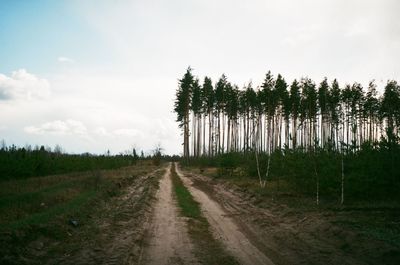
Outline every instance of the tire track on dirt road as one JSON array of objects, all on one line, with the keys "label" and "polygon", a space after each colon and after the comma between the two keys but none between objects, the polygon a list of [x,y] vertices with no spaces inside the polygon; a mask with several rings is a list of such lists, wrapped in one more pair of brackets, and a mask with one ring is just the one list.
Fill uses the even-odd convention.
[{"label": "tire track on dirt road", "polygon": [[198,264],[198,263],[193,254],[193,246],[189,238],[186,225],[186,221],[184,217],[179,217],[177,205],[172,195],[171,166],[171,162],[166,171],[159,184],[159,189],[156,194],[157,201],[154,207],[154,210],[149,231],[149,246],[145,251],[144,260],[141,264],[157,265],[170,264]]},{"label": "tire track on dirt road", "polygon": [[230,253],[239,260],[240,263],[244,265],[273,265],[274,263],[255,246],[250,241],[245,234],[241,232],[239,228],[234,221],[229,215],[218,203],[213,200],[204,192],[194,187],[192,182],[189,178],[184,176],[177,166],[176,171],[197,202],[199,202],[202,210],[218,239],[220,239]]}]

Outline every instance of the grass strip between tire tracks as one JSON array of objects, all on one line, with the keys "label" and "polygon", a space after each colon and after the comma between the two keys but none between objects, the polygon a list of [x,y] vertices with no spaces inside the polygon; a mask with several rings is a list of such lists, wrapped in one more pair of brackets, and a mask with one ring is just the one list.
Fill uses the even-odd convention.
[{"label": "grass strip between tire tracks", "polygon": [[232,256],[228,254],[220,242],[217,241],[213,236],[210,230],[210,226],[207,220],[203,215],[200,208],[200,204],[195,200],[180,178],[176,173],[175,164],[172,164],[171,175],[173,186],[178,204],[179,207],[183,216],[187,217],[188,232],[195,246],[195,254],[202,264],[217,265],[224,265],[239,264]]}]

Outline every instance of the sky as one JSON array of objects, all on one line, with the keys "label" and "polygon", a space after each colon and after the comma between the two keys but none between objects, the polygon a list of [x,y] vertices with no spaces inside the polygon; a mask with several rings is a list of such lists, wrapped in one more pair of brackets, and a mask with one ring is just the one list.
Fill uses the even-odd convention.
[{"label": "sky", "polygon": [[400,9],[400,2],[396,0],[247,0],[109,0],[64,1],[38,0],[0,0],[0,138],[11,144],[22,146],[29,144],[53,147],[58,143],[66,151],[72,153],[88,152],[102,154],[109,150],[114,154],[135,148],[149,153],[159,144],[167,154],[182,154],[182,137],[173,112],[174,97],[179,81],[189,65],[201,80],[206,74],[215,82],[224,72],[230,81],[241,87],[251,81],[255,87],[260,85],[268,69],[276,76],[280,72],[288,82],[307,76],[318,83],[326,76],[330,81],[337,77],[339,84],[358,82],[366,87],[373,78],[381,89],[389,79],[400,81],[400,20],[396,17]]}]

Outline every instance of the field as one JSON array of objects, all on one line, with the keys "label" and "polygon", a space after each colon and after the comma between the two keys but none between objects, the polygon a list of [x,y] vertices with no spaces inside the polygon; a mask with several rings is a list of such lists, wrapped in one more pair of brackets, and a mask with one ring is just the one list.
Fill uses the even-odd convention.
[{"label": "field", "polygon": [[155,163],[151,160],[139,160],[135,165],[118,169],[90,171],[3,181],[0,186],[1,264],[314,264],[398,264],[400,257],[399,205],[394,202],[371,204],[361,203],[340,206],[335,203],[326,203],[316,206],[314,197],[298,193],[285,183],[284,179],[269,181],[263,189],[256,178],[233,172],[222,173],[220,169],[213,167],[189,167],[170,162]]},{"label": "field", "polygon": [[[0,192],[1,256],[1,264],[18,264],[31,263],[38,264],[61,260],[70,256],[92,240],[97,244],[101,244],[96,236],[105,236],[100,234],[100,222],[108,221],[117,222],[127,218],[119,215],[123,215],[122,209],[117,209],[113,207],[121,207],[126,203],[123,199],[127,192],[132,192],[130,199],[129,211],[135,204],[138,209],[142,209],[145,203],[154,191],[148,189],[157,187],[158,168],[150,162],[140,162],[133,166],[112,170],[102,170],[6,181],[0,182]],[[149,178],[144,181],[143,178],[150,174]]]}]

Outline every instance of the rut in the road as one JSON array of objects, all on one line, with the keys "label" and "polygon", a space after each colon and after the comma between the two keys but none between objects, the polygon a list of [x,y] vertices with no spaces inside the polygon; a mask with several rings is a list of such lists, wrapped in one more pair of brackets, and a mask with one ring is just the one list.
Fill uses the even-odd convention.
[{"label": "rut in the road", "polygon": [[183,175],[177,167],[177,172],[186,186],[192,194],[196,201],[200,203],[203,212],[214,231],[231,254],[239,260],[241,264],[247,265],[273,265],[274,263],[249,241],[249,239],[241,232],[236,224],[218,204],[207,196],[204,192],[194,187],[193,186],[191,180]]},{"label": "rut in the road", "polygon": [[170,173],[171,175],[171,163],[160,182],[160,186],[156,196],[157,201],[154,208],[154,214],[152,220],[152,224],[150,228],[150,237],[149,246],[145,254],[144,262],[140,263],[159,265],[168,264],[196,264],[198,263],[192,253],[193,248],[188,235],[186,227],[186,222],[183,217],[179,217],[176,203],[172,195],[172,183]]}]

